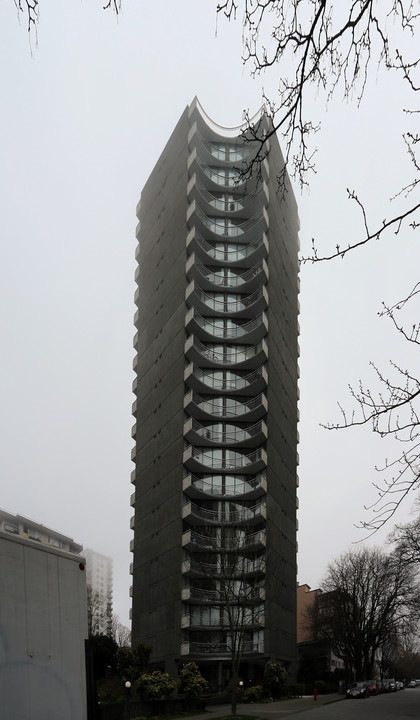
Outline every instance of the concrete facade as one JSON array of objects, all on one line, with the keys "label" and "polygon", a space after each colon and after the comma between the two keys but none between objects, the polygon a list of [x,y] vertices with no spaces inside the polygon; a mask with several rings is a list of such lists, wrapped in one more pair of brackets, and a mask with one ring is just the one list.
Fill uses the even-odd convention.
[{"label": "concrete facade", "polygon": [[85,639],[87,638],[86,577],[83,558],[8,532],[0,531],[0,716],[8,720],[65,720],[86,719]]},{"label": "concrete facade", "polygon": [[152,661],[175,675],[180,664],[196,660],[214,689],[221,689],[229,681],[230,631],[226,588],[229,584],[246,621],[243,626],[242,675],[251,681],[261,673],[267,660],[282,661],[293,673],[296,653],[296,531],[298,356],[298,218],[295,200],[286,177],[286,193],[279,193],[277,178],[284,164],[276,136],[269,140],[269,154],[261,166],[261,176],[238,182],[237,167],[247,159],[252,146],[241,138],[240,129],[225,131],[213,124],[195,99],[182,115],[141,194],[137,209],[138,225],[135,358],[133,453],[133,530],[132,641],[153,645]]},{"label": "concrete facade", "polygon": [[62,534],[57,531],[47,527],[40,523],[20,515],[14,515],[0,508],[0,531],[19,536],[67,552],[78,554],[83,550],[83,546],[75,541],[71,538]]}]

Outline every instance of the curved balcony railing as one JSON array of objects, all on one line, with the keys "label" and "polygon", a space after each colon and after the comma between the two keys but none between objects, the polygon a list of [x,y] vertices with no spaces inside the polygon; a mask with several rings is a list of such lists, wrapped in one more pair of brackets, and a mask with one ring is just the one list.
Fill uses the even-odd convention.
[{"label": "curved balcony railing", "polygon": [[256,519],[266,515],[264,503],[259,503],[252,507],[236,506],[229,508],[220,507],[214,510],[206,508],[201,505],[194,503],[187,503],[184,507],[191,509],[191,513],[205,520],[211,521],[213,523],[221,523],[244,522]]},{"label": "curved balcony railing", "polygon": [[243,323],[237,322],[228,318],[228,324],[224,319],[220,319],[220,324],[202,316],[194,309],[190,309],[190,314],[187,318],[191,317],[202,330],[213,337],[225,340],[236,339],[243,337],[251,333],[257,328],[264,324],[265,316],[263,312],[258,315],[253,319]]},{"label": "curved balcony railing", "polygon": [[212,450],[205,448],[197,448],[193,446],[189,446],[189,450],[193,459],[197,460],[197,462],[209,468],[220,469],[238,469],[245,468],[261,461],[265,462],[265,458],[266,454],[264,450],[260,448],[247,455],[231,450],[229,452],[229,457],[220,457],[210,451]]},{"label": "curved balcony railing", "polygon": [[204,138],[200,131],[196,126],[195,134],[206,149],[214,158],[229,162],[236,162],[249,157],[253,149],[250,144],[246,145],[237,144],[233,142],[217,143]]},{"label": "curved balcony railing", "polygon": [[214,362],[227,365],[239,364],[254,357],[264,349],[264,341],[261,341],[255,345],[251,346],[225,346],[222,351],[204,344],[195,337],[193,337],[193,347],[204,357]]},{"label": "curved balcony railing", "polygon": [[236,313],[246,309],[255,304],[259,299],[263,297],[263,287],[259,288],[250,295],[243,296],[239,295],[234,298],[230,298],[226,299],[207,293],[195,284],[193,293],[197,298],[211,310],[223,313]]},{"label": "curved balcony railing", "polygon": [[202,534],[194,531],[188,531],[183,534],[183,545],[187,545],[191,542],[191,546],[207,550],[224,551],[233,551],[238,552],[256,546],[264,547],[266,543],[265,530],[259,530],[257,532],[245,535],[239,532],[237,537],[232,538],[224,537],[224,538]]},{"label": "curved balcony railing", "polygon": [[[212,608],[212,612],[206,607],[206,612],[203,614],[192,612],[181,617],[181,629],[213,630],[217,631],[222,629],[226,630],[229,626],[229,620],[227,616],[215,614],[215,608]],[[254,613],[247,612],[244,618],[247,630],[256,630],[265,626],[265,617],[263,613]]]},{"label": "curved balcony railing", "polygon": [[255,492],[259,490],[262,492],[266,491],[266,475],[262,473],[253,478],[247,478],[247,476],[232,476],[226,475],[212,476],[201,478],[194,475],[190,475],[185,479],[189,486],[183,488],[185,493],[190,486],[199,492],[210,496],[219,497],[237,497]]},{"label": "curved balcony railing", "polygon": [[[239,375],[235,376],[231,370],[229,376],[220,377],[220,371],[215,374],[208,370],[198,367],[195,363],[191,363],[192,373],[196,379],[211,390],[226,391],[238,391],[245,390],[256,383],[260,382],[263,378],[267,382],[265,367],[261,367],[254,371],[245,375]],[[202,347],[201,353],[205,351],[205,346],[197,340]]]},{"label": "curved balcony railing", "polygon": [[203,425],[193,418],[189,418],[188,423],[192,431],[196,433],[199,439],[202,438],[218,444],[224,444],[243,443],[252,438],[262,433],[265,434],[267,429],[264,421],[260,421],[251,426],[244,428],[237,427],[233,425],[227,425],[221,422],[222,428],[216,428],[211,425]]},{"label": "curved balcony railing", "polygon": [[199,274],[205,278],[206,280],[219,287],[233,288],[237,288],[251,280],[264,271],[264,264],[261,260],[257,265],[243,273],[233,273],[227,276],[223,271],[217,272],[207,267],[196,257],[194,259],[194,264]]},{"label": "curved balcony railing", "polygon": [[200,248],[211,258],[219,261],[223,261],[231,263],[243,260],[249,257],[257,250],[264,245],[267,245],[267,240],[264,233],[254,241],[246,245],[237,244],[237,248],[231,249],[219,248],[213,245],[203,238],[201,234],[195,229],[194,236],[195,240]]},{"label": "curved balcony railing", "polygon": [[[181,648],[181,654],[214,655],[231,655],[231,645],[228,643],[217,643],[209,642],[211,643],[189,642],[190,643],[185,643],[183,648]],[[253,653],[264,653],[264,647],[263,642],[245,641],[242,646],[242,655],[245,655]]]},{"label": "curved balcony railing", "polygon": [[236,196],[232,195],[229,197],[220,197],[211,192],[205,187],[203,183],[197,180],[195,184],[198,193],[203,199],[206,202],[215,208],[223,212],[236,212],[242,209],[261,192],[261,187],[255,189],[248,193]]},{"label": "curved balcony railing", "polygon": [[190,572],[208,576],[242,576],[261,572],[265,572],[266,566],[265,557],[260,557],[252,560],[248,558],[241,558],[235,562],[211,563],[204,563],[191,558],[183,563],[183,572],[186,573]]},{"label": "curved balcony railing", "polygon": [[205,214],[201,208],[196,205],[195,212],[205,226],[212,232],[220,236],[235,237],[242,235],[261,221],[262,215],[262,209],[251,217],[245,220],[231,220],[219,216],[211,217]]},{"label": "curved balcony railing", "polygon": [[[215,589],[209,589],[197,588],[192,585],[182,589],[181,598],[184,601],[197,601],[206,603],[221,601],[221,594],[219,590]],[[246,604],[260,602],[265,599],[264,588],[258,587],[250,587],[245,584],[242,593],[243,599]]]},{"label": "curved balcony railing", "polygon": [[262,393],[245,401],[238,401],[231,398],[227,399],[225,396],[207,398],[203,398],[196,392],[186,393],[184,401],[184,407],[187,399],[195,405],[206,414],[216,417],[238,417],[249,413],[260,408],[261,406],[265,406],[266,396]]}]

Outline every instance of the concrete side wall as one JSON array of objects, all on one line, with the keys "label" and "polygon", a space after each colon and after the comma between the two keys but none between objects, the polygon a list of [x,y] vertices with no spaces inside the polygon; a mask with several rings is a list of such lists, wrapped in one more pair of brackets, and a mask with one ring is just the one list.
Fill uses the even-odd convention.
[{"label": "concrete side wall", "polygon": [[270,175],[268,183],[270,200],[268,205],[269,227],[269,255],[268,259],[269,279],[267,286],[269,301],[267,313],[269,330],[267,338],[269,350],[267,367],[268,371],[268,433],[267,452],[268,458],[267,481],[267,556],[265,653],[272,658],[285,661],[293,674],[296,655],[296,451],[297,445],[298,311],[298,219],[296,203],[292,191],[284,193],[279,189],[277,177],[284,165],[277,139],[273,137],[269,157]]},{"label": "concrete side wall", "polygon": [[86,683],[84,649],[84,641],[87,636],[86,585],[85,572],[78,567],[83,558],[40,546],[32,542],[0,533],[0,716],[7,720],[86,720]]},{"label": "concrete side wall", "polygon": [[138,355],[136,477],[135,525],[134,530],[132,639],[134,645],[140,641],[153,646],[151,661],[165,663],[167,670],[174,672],[174,658],[179,656],[181,612],[181,564],[183,449],[184,346],[185,342],[186,239],[188,134],[188,114],[185,110],[141,194],[139,241],[139,267],[137,279],[140,290],[138,303],[139,319],[136,347]]}]

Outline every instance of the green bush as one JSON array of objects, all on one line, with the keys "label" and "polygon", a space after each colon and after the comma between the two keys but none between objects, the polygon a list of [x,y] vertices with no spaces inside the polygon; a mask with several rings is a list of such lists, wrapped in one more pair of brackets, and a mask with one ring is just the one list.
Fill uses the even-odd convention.
[{"label": "green bush", "polygon": [[99,702],[103,704],[119,702],[125,702],[127,699],[127,694],[125,688],[120,680],[112,679],[100,680],[97,683],[97,695]]},{"label": "green bush", "polygon": [[149,673],[143,673],[137,681],[136,684],[136,689],[142,699],[151,701],[160,699],[161,698],[168,698],[174,695],[176,690],[176,684],[167,673],[164,673],[159,670],[155,670]]},{"label": "green bush", "polygon": [[202,676],[198,667],[193,661],[184,665],[183,666],[179,674],[178,683],[178,691],[190,698],[196,697],[194,698],[200,697],[200,695],[208,689],[208,683]]},{"label": "green bush", "polygon": [[263,695],[263,687],[260,685],[256,685],[258,686],[249,687],[244,690],[242,698],[242,703],[249,703],[258,702],[262,699]]},{"label": "green bush", "polygon": [[281,696],[281,692],[286,682],[287,676],[287,672],[284,666],[280,663],[270,662],[265,667],[263,679],[263,686],[265,694],[269,697],[278,698]]}]

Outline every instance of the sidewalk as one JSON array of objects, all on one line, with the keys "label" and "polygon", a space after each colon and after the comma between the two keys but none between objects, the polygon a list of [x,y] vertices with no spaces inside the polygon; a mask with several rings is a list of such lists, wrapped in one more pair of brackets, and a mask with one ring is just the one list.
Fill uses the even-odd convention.
[{"label": "sidewalk", "polygon": [[[255,715],[262,719],[273,720],[290,715],[328,704],[340,701],[346,698],[344,694],[334,693],[333,694],[319,695],[315,702],[313,696],[305,696],[288,700],[265,703],[237,704],[237,714],[246,714]],[[196,715],[186,718],[182,720],[208,720],[230,714],[230,705],[209,706],[204,714]]]}]

